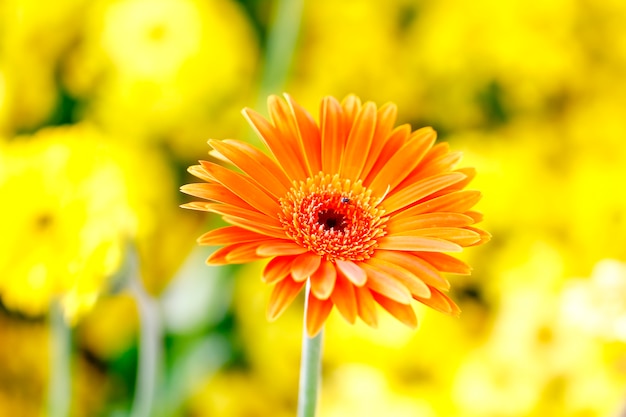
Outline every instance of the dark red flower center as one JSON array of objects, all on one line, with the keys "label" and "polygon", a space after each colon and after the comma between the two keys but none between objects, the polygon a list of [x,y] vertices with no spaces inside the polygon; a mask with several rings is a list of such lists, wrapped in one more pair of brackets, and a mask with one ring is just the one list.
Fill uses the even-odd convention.
[{"label": "dark red flower center", "polygon": [[343,232],[346,224],[345,223],[344,215],[343,214],[332,209],[325,210],[321,210],[318,214],[318,224],[322,225],[326,231],[331,229]]},{"label": "dark red flower center", "polygon": [[320,174],[294,186],[280,202],[283,210],[279,216],[287,235],[299,244],[331,261],[336,259],[360,261],[370,258],[377,246],[377,239],[385,234],[384,225],[386,218],[381,217],[385,211],[376,206],[380,200],[371,197],[371,191],[362,186],[360,182],[354,183],[348,180],[343,180],[336,176]]}]

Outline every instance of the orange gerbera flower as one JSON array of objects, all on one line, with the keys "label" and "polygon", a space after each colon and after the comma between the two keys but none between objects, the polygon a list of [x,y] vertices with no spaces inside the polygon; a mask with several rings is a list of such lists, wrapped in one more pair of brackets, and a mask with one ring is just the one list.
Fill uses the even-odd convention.
[{"label": "orange gerbera flower", "polygon": [[489,234],[472,226],[481,220],[481,215],[471,209],[480,198],[479,191],[463,190],[476,173],[472,168],[454,169],[462,154],[450,151],[446,143],[435,144],[436,132],[430,127],[412,131],[409,125],[394,127],[397,111],[395,104],[387,104],[378,109],[371,101],[363,104],[353,94],[340,103],[334,97],[326,97],[321,104],[319,124],[289,96],[284,99],[272,95],[268,100],[270,122],[249,108],[242,112],[270,151],[268,155],[244,142],[233,140],[209,140],[212,155],[235,166],[237,171],[206,161],[189,168],[189,172],[206,182],[182,186],[182,192],[210,201],[188,203],[182,207],[220,214],[229,226],[210,231],[197,239],[201,245],[223,245],[206,260],[209,265],[243,263],[270,257],[263,273],[263,281],[274,286],[268,308],[268,319],[276,319],[295,298],[309,279],[310,289],[306,322],[309,335],[317,335],[334,305],[350,324],[358,317],[373,327],[377,322],[376,303],[407,325],[416,327],[417,319],[411,304],[414,299],[441,312],[456,315],[461,311],[446,294],[450,284],[441,273],[469,274],[470,267],[445,252],[460,252],[463,247],[477,245],[489,240]]}]

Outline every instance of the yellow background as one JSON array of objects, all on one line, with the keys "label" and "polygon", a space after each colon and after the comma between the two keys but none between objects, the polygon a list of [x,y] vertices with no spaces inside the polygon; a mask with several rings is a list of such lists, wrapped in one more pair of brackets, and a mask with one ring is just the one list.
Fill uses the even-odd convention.
[{"label": "yellow background", "polygon": [[[300,18],[297,1],[225,0],[0,0],[0,416],[44,416],[49,388],[49,308],[59,302],[71,327],[71,416],[127,416],[134,393],[139,322],[133,294],[128,287],[128,252],[137,253],[140,281],[158,304],[163,334],[163,360],[159,374],[154,416],[290,416],[295,415],[302,309],[299,302],[275,323],[267,323],[264,311],[270,289],[260,282],[261,265],[212,269],[202,263],[210,248],[195,248],[195,238],[219,220],[177,208],[186,199],[177,188],[190,180],[185,168],[208,155],[207,139],[239,138],[258,143],[238,111],[246,105],[265,113],[264,94],[287,91],[316,117],[322,96],[354,94],[381,105],[390,100],[399,106],[399,123],[434,127],[453,149],[464,151],[463,166],[475,166],[479,173],[472,186],[485,194],[479,206],[493,241],[462,254],[475,270],[470,277],[451,277],[451,294],[464,312],[458,320],[419,308],[420,328],[413,332],[390,318],[374,330],[360,324],[350,326],[332,313],[325,334],[320,416],[569,417],[617,416],[626,403],[626,31],[626,3],[622,0],[391,0],[304,1]],[[293,51],[275,34],[297,32]],[[276,11],[283,7],[290,10],[285,19]]]}]

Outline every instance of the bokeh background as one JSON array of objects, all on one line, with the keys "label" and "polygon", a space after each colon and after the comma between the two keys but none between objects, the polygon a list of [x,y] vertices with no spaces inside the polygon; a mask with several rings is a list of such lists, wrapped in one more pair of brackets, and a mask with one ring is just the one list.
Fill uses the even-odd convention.
[{"label": "bokeh background", "polygon": [[220,220],[177,207],[188,200],[177,188],[190,180],[185,167],[207,157],[209,138],[238,138],[258,143],[239,113],[244,105],[264,112],[266,94],[287,91],[316,116],[322,96],[355,93],[365,100],[398,103],[400,123],[434,127],[454,149],[465,151],[464,165],[477,167],[479,174],[473,185],[485,194],[479,206],[494,240],[461,255],[475,268],[472,276],[453,276],[451,294],[464,312],[458,320],[419,308],[420,330],[411,331],[387,316],[376,331],[361,324],[351,326],[332,313],[325,335],[320,416],[472,417],[562,416],[573,417],[618,416],[626,402],[626,8],[624,0],[347,0],[343,1],[181,0],[0,0],[0,416],[49,416],[68,408],[71,416],[205,416],[278,417],[295,415],[300,348],[302,303],[296,303],[277,322],[267,323],[264,311],[270,290],[260,280],[261,264],[211,269],[202,262],[212,248],[196,248],[195,238]]}]

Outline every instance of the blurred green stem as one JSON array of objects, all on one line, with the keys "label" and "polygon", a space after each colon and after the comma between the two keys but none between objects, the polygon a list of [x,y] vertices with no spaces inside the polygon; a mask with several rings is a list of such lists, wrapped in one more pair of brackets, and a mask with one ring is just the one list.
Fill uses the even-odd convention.
[{"label": "blurred green stem", "polygon": [[71,330],[65,320],[62,308],[58,300],[51,303],[50,316],[50,322],[49,379],[47,404],[49,417],[65,417],[69,416],[71,393],[71,355],[72,351],[71,336]]},{"label": "blurred green stem", "polygon": [[[260,109],[265,107],[267,99],[270,94],[279,94],[283,88],[290,69],[300,29],[304,0],[276,0],[273,4],[273,13],[268,30],[265,45],[264,65],[262,70],[258,98],[255,108]],[[259,147],[263,147],[257,135],[251,134],[248,138],[249,143]]]},{"label": "blurred green stem", "polygon": [[158,372],[160,368],[161,350],[161,339],[162,333],[159,307],[157,301],[145,291],[139,272],[137,255],[133,247],[129,252],[130,274],[129,287],[136,300],[139,316],[140,329],[138,355],[138,366],[133,403],[130,417],[147,417],[151,416],[156,395]]},{"label": "blurred green stem", "polygon": [[270,28],[267,37],[265,64],[261,82],[260,100],[265,101],[267,95],[278,92],[276,90],[281,89],[287,77],[291,64],[299,32],[303,6],[303,0],[279,0],[275,2],[274,17]]},{"label": "blurred green stem", "polygon": [[306,328],[306,319],[308,308],[308,298],[310,290],[310,282],[307,280],[305,304],[302,347],[300,373],[297,417],[314,417],[315,415],[318,396],[318,391],[320,383],[323,330],[319,332],[316,336],[312,338],[308,336]]}]

